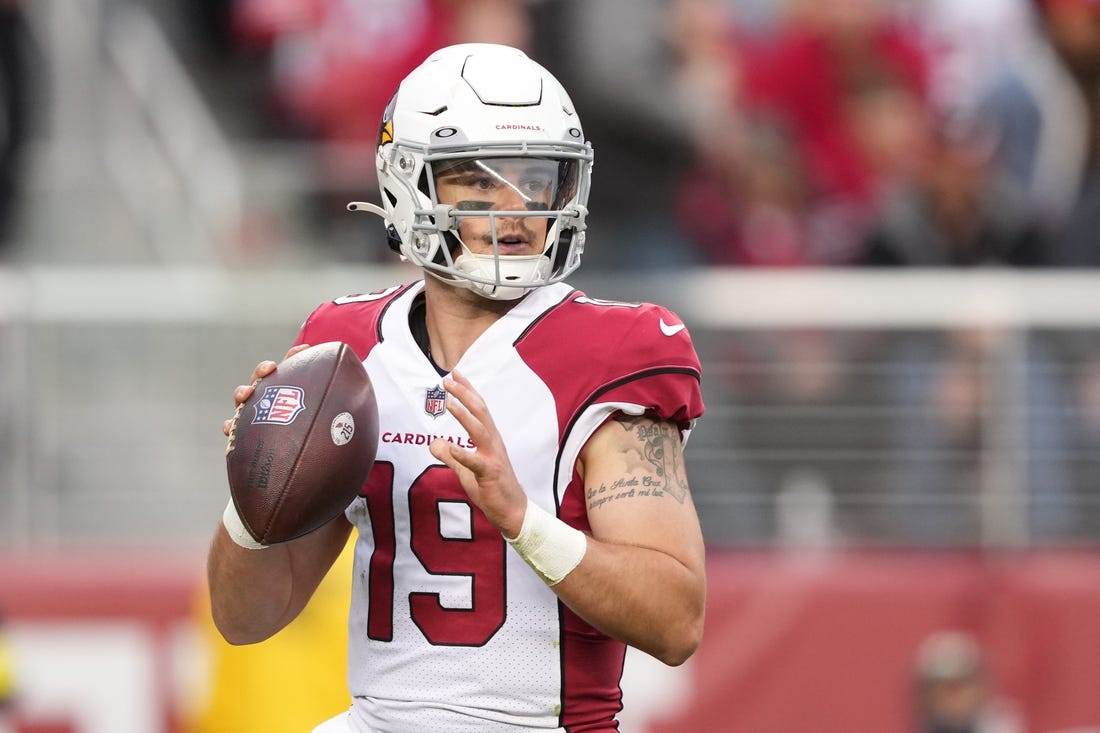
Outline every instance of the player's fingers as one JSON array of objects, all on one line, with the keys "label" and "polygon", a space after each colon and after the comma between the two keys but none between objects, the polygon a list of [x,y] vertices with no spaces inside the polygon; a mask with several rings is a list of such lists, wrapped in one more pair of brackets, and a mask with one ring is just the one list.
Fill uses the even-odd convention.
[{"label": "player's fingers", "polygon": [[475,415],[454,395],[450,395],[446,404],[447,411],[454,416],[466,431],[473,443],[485,449],[489,449],[499,438],[488,414],[483,410],[481,419]]},{"label": "player's fingers", "polygon": [[474,452],[459,447],[443,439],[437,439],[429,445],[430,451],[436,458],[461,475],[462,468],[478,476],[484,467],[481,458]]},{"label": "player's fingers", "polygon": [[226,419],[223,423],[223,434],[228,437],[232,428],[232,419]]},{"label": "player's fingers", "polygon": [[233,396],[235,403],[239,405],[244,402],[250,397],[254,390],[254,385],[239,385],[234,389]]},{"label": "player's fingers", "polygon": [[435,439],[429,445],[429,450],[435,458],[454,470],[456,461],[452,456],[448,448],[450,444],[446,441],[442,439]]},{"label": "player's fingers", "polygon": [[450,394],[446,402],[446,408],[473,437],[472,432],[479,430],[480,426],[460,398],[453,394]]},{"label": "player's fingers", "polygon": [[449,378],[444,380],[443,385],[448,392],[453,395],[470,414],[488,428],[494,428],[494,423],[484,400],[470,382],[460,373],[454,371]]},{"label": "player's fingers", "polygon": [[294,346],[289,349],[284,357],[284,360],[310,347],[310,344],[299,344]]},{"label": "player's fingers", "polygon": [[458,393],[461,398],[472,405],[475,401],[484,404],[480,395],[469,380],[461,373],[454,369],[448,377],[444,379],[444,385],[449,391]]},{"label": "player's fingers", "polygon": [[266,360],[259,363],[254,369],[252,381],[253,383],[258,380],[271,374],[276,369],[276,363],[270,360]]}]

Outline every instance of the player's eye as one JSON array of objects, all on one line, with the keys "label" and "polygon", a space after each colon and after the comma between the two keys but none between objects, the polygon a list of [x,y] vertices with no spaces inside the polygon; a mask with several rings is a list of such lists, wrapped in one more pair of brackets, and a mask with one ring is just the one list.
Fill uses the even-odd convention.
[{"label": "player's eye", "polygon": [[525,194],[532,195],[538,195],[549,190],[551,186],[551,182],[544,178],[529,178],[520,182],[520,188]]}]

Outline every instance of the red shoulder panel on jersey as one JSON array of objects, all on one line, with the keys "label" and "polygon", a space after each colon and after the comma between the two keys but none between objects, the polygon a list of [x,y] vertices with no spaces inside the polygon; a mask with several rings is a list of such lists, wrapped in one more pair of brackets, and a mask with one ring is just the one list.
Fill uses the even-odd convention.
[{"label": "red shoulder panel on jersey", "polygon": [[380,326],[382,316],[392,301],[416,283],[409,283],[365,294],[344,296],[323,304],[314,310],[306,320],[299,332],[295,344],[307,343],[312,345],[333,341],[342,341],[348,343],[360,358],[364,359],[373,347],[381,341]]},{"label": "red shoulder panel on jersey", "polygon": [[538,320],[517,340],[516,347],[527,364],[539,374],[558,398],[559,409],[574,414],[558,414],[563,431],[575,417],[577,411],[599,399],[640,404],[657,417],[674,420],[684,429],[704,411],[700,388],[701,367],[687,328],[676,315],[664,307],[647,303],[630,303],[592,299],[579,291]]}]

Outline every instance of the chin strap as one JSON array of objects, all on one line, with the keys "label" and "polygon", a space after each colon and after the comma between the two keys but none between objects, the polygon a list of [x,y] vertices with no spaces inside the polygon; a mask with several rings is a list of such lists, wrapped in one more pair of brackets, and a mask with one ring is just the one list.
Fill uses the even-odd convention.
[{"label": "chin strap", "polygon": [[392,223],[389,223],[388,216],[383,208],[373,203],[357,201],[352,201],[347,204],[347,210],[354,212],[374,213],[383,219],[386,227],[387,244],[392,251],[402,256],[402,260],[405,259],[401,252],[401,238]]},{"label": "chin strap", "polygon": [[[454,260],[454,268],[458,273],[479,278],[478,280],[470,279],[459,282],[463,286],[491,300],[514,300],[520,298],[532,289],[545,283],[549,275],[551,263],[546,255],[518,255],[497,257],[489,254],[475,254],[466,251]],[[515,286],[511,283],[522,283]]]}]

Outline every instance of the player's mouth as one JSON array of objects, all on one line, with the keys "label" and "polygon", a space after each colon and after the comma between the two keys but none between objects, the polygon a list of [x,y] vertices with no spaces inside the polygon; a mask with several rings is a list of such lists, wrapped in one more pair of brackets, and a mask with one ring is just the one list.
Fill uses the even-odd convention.
[{"label": "player's mouth", "polygon": [[[498,251],[503,254],[524,254],[530,249],[530,243],[528,237],[520,234],[512,233],[499,235],[496,242]],[[490,237],[488,244],[492,247],[492,241]]]}]

